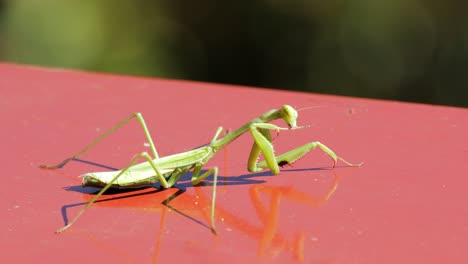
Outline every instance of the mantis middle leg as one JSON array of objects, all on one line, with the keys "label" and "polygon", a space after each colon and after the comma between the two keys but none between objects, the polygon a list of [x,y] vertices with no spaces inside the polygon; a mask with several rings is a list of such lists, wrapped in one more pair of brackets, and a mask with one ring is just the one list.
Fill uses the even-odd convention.
[{"label": "mantis middle leg", "polygon": [[150,146],[151,151],[154,157],[155,158],[159,158],[157,151],[153,142],[151,136],[144,120],[141,114],[137,112],[129,116],[109,130],[103,134],[93,141],[83,149],[74,155],[70,158],[64,160],[60,163],[56,165],[40,165],[41,168],[52,169],[56,169],[61,168],[67,164],[70,160],[76,159],[86,152],[95,145],[109,135],[117,130],[132,119],[136,117],[144,131],[146,137]]},{"label": "mantis middle leg", "polygon": [[197,164],[194,169],[193,174],[191,180],[192,184],[195,185],[199,184],[201,181],[210,175],[213,174],[213,185],[211,209],[211,229],[213,233],[213,234],[217,235],[217,231],[215,225],[215,209],[216,193],[217,183],[218,167],[214,167],[212,168],[200,175],[201,170],[204,164]]}]

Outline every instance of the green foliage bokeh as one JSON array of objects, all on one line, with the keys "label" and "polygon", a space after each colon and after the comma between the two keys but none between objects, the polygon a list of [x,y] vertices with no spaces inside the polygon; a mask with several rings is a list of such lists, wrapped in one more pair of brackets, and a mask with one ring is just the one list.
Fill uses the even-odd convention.
[{"label": "green foliage bokeh", "polygon": [[467,76],[464,71],[468,64],[468,27],[467,4],[459,1],[411,0],[394,0],[386,1],[362,0],[309,1],[305,0],[289,1],[257,0],[253,1],[177,1],[45,0],[15,0],[0,2],[0,58],[4,61],[86,70],[204,81],[367,97],[463,106],[468,106]]}]

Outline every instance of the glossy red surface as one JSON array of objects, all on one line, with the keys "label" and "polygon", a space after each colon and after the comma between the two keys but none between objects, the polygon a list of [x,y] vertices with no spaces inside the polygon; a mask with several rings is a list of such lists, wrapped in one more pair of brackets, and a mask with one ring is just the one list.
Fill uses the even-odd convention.
[{"label": "glossy red surface", "polygon": [[[200,263],[210,261],[261,263],[468,263],[468,223],[468,161],[468,110],[456,108],[278,91],[211,84],[107,75],[0,64],[0,105],[2,165],[0,210],[2,231],[0,241],[2,261],[22,263],[62,261],[72,263],[92,262],[97,263],[157,262]],[[172,189],[160,191],[154,188],[105,195],[67,232],[57,235],[53,232],[75,216],[96,189],[81,188],[79,174],[106,169],[81,162],[73,162],[57,171],[38,169],[40,163],[56,163],[74,154],[104,131],[135,111],[143,113],[161,156],[188,150],[208,142],[219,125],[233,129],[268,110],[287,103],[297,107],[324,106],[299,112],[299,124],[312,125],[308,129],[281,132],[274,142],[278,153],[311,141],[320,140],[350,162],[366,162],[360,169],[340,165],[331,171],[331,161],[317,149],[274,177],[269,172],[253,174],[246,171],[246,163],[252,141],[250,135],[245,135],[219,153],[209,164],[220,168],[216,214],[219,237],[209,231],[209,204],[212,190],[210,180],[203,186],[192,187],[187,176]],[[83,160],[118,168],[124,167],[135,154],[148,149],[141,128],[134,121],[82,156]]]}]

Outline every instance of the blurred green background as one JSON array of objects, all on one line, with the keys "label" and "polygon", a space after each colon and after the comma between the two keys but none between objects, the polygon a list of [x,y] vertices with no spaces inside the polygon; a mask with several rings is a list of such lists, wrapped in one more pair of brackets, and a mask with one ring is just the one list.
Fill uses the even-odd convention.
[{"label": "blurred green background", "polygon": [[22,63],[96,71],[235,84],[335,94],[461,106],[468,107],[468,26],[468,2],[453,0],[386,0],[352,0],[312,1],[300,0],[283,1],[275,0],[226,1],[203,0],[195,1],[166,0],[149,1],[91,0],[0,0],[0,60]]}]

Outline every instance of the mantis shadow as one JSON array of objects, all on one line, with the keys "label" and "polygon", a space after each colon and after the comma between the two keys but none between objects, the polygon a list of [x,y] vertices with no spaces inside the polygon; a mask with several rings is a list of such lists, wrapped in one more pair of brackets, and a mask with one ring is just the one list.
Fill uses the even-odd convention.
[{"label": "mantis shadow", "polygon": [[74,158],[70,160],[73,161],[75,161],[98,167],[115,171],[120,170],[117,168],[113,167],[103,164],[90,161],[77,158]]},{"label": "mantis shadow", "polygon": [[[213,175],[211,175],[195,186],[191,182],[192,172],[186,172],[172,188],[176,188],[178,190],[160,203],[162,205],[195,222],[209,229],[212,228],[205,223],[185,213],[170,205],[170,202],[186,192],[187,188],[193,187],[197,188],[205,186],[211,186],[213,181]],[[158,183],[153,186],[133,189],[108,189],[103,195],[123,194],[128,193],[128,194],[116,197],[105,198],[95,201],[96,204],[99,203],[146,195],[155,194],[166,190]],[[218,175],[218,185],[232,186],[241,185],[261,184],[266,182],[266,180],[254,179],[260,177],[266,177],[275,176],[269,170],[257,173],[250,173],[237,176],[224,176]],[[64,190],[78,192],[84,194],[97,194],[101,188],[89,187],[85,187],[77,185],[75,186],[65,187]],[[67,209],[79,206],[85,206],[88,202],[82,202],[62,206],[61,211],[63,221],[66,226],[69,222],[67,213]],[[321,167],[320,168],[282,169],[282,173],[295,172],[330,170],[333,168]],[[118,169],[107,165],[80,159],[72,159],[75,161],[111,170],[118,170]],[[151,189],[148,191],[135,193],[136,190]],[[208,171],[202,169],[202,173]]]}]

